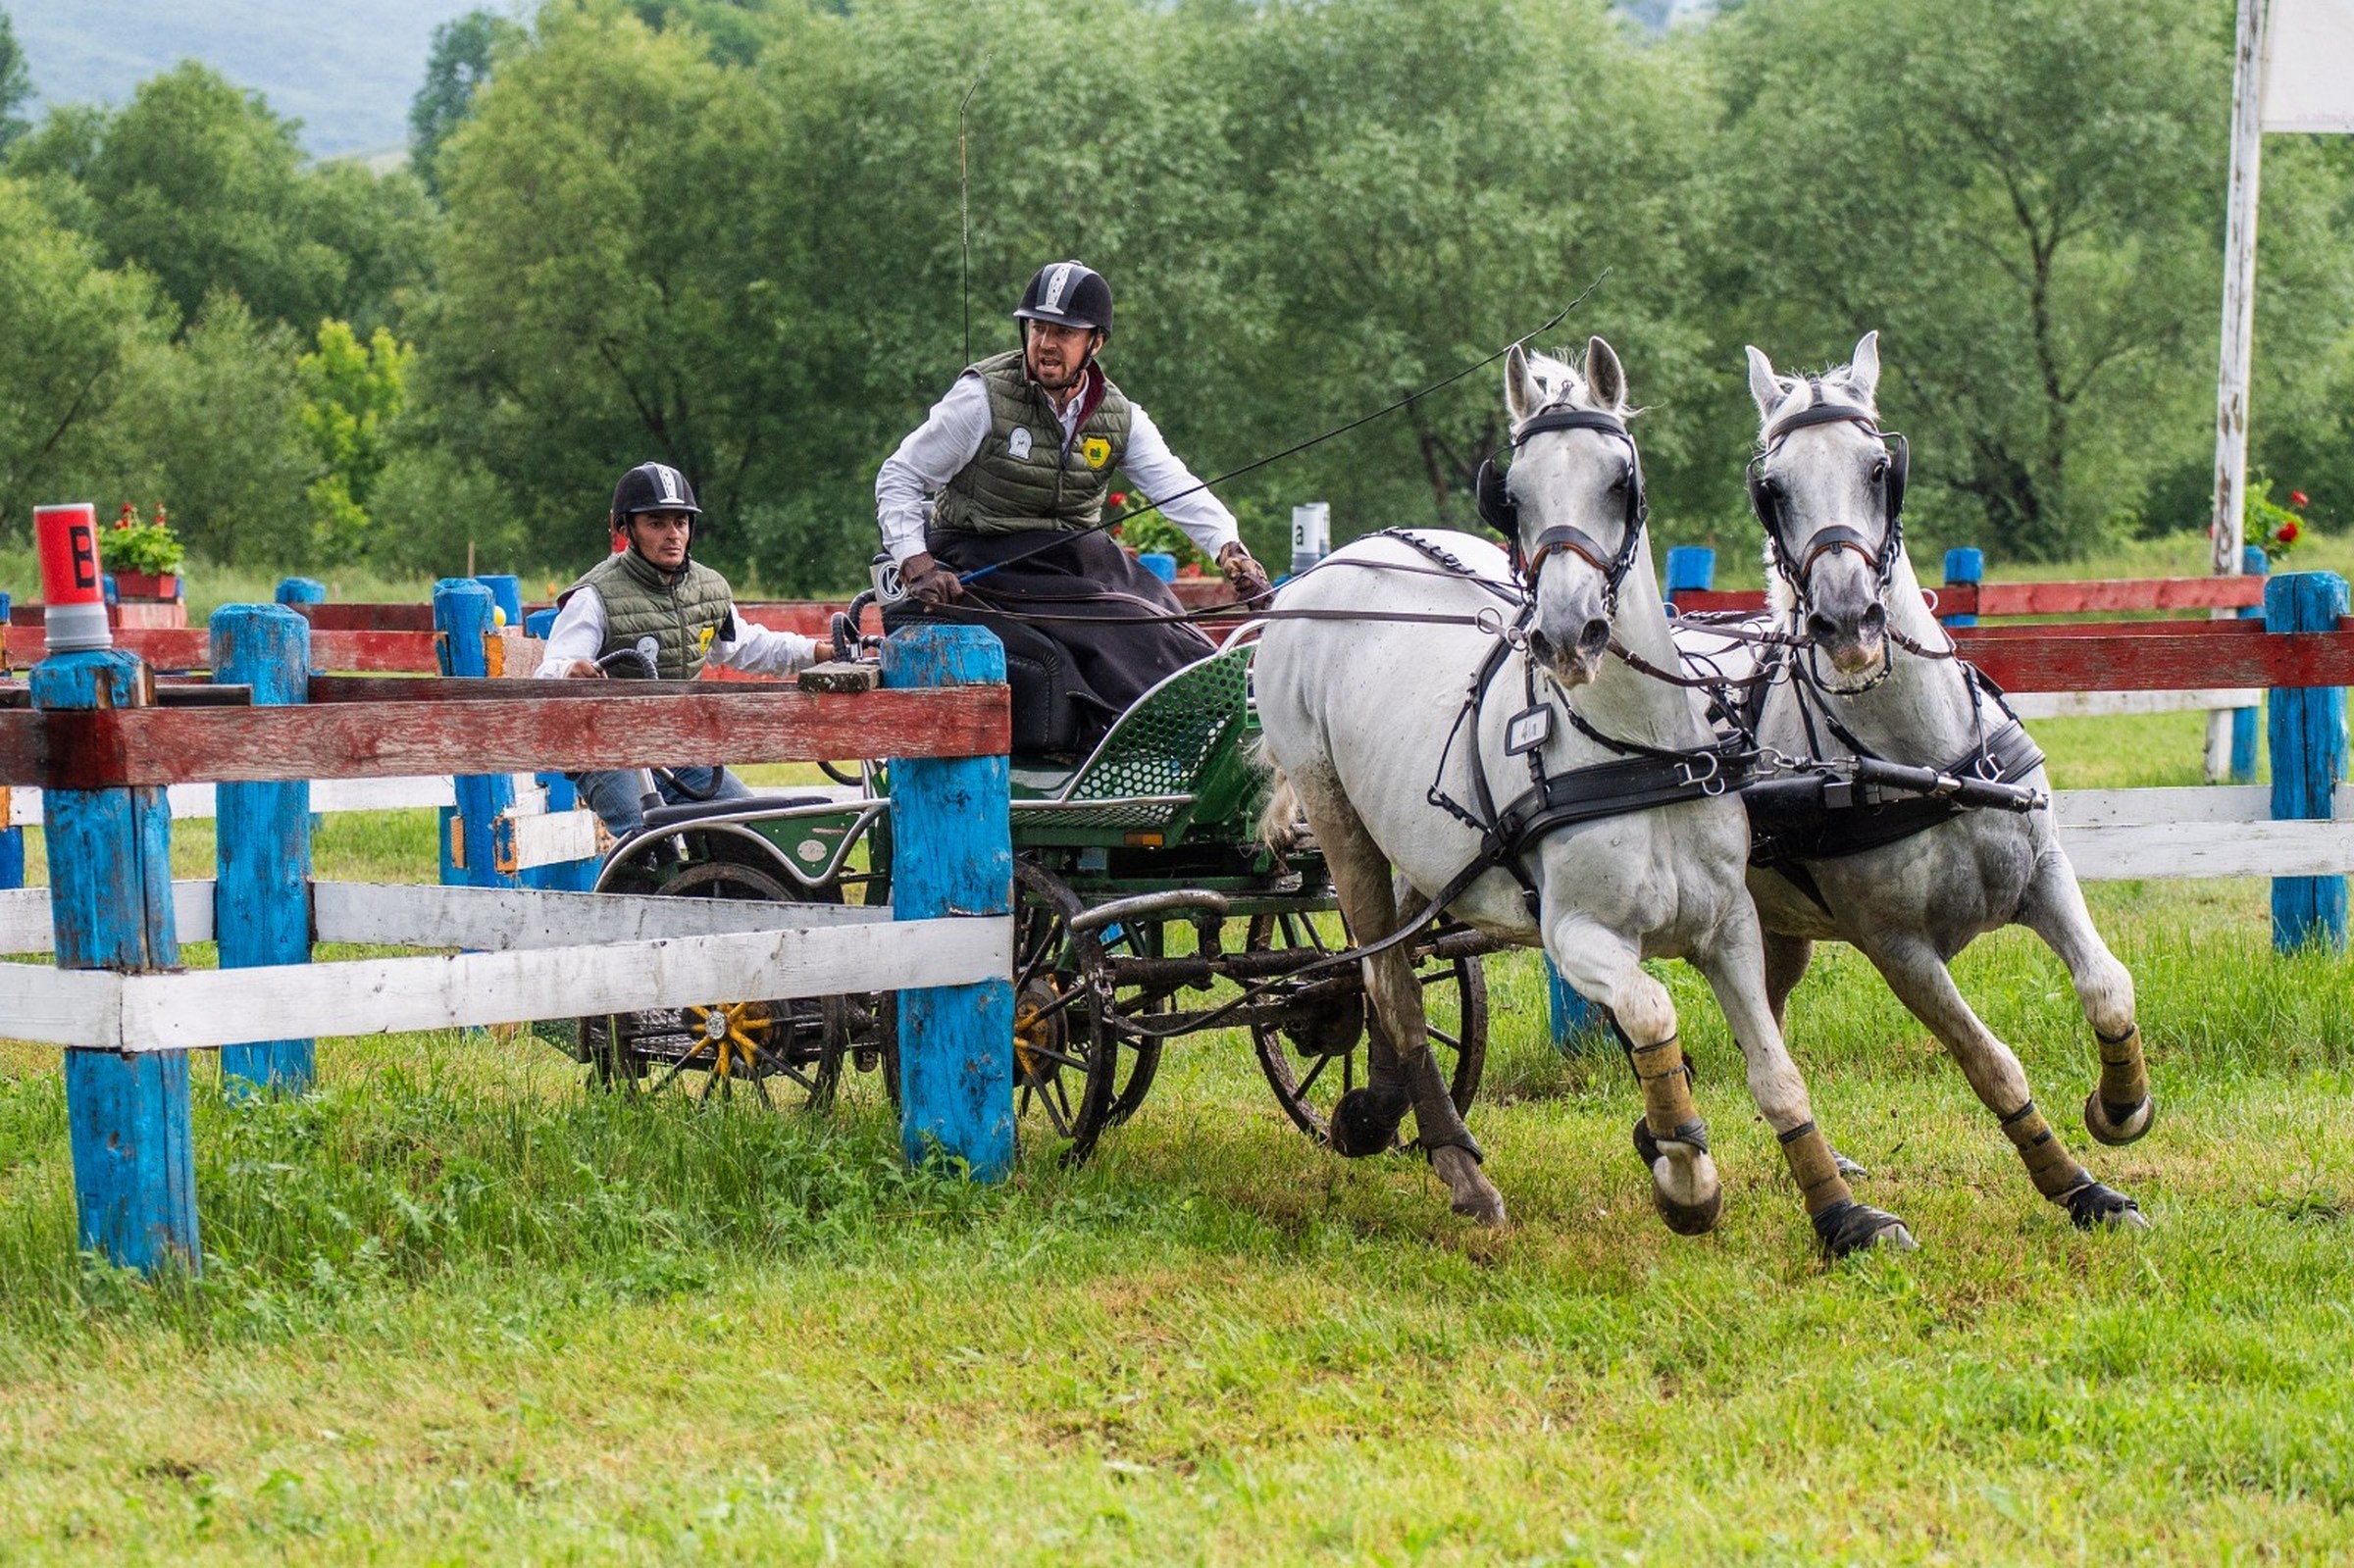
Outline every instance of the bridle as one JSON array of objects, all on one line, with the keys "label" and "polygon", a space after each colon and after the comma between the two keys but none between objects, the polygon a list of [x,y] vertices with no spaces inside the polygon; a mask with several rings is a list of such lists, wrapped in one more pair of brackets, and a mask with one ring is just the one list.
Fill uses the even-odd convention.
[{"label": "bridle", "polygon": [[[1909,449],[1903,434],[1881,430],[1870,412],[1855,405],[1827,402],[1819,379],[1809,379],[1816,402],[1768,429],[1761,453],[1749,465],[1747,489],[1752,506],[1765,530],[1773,566],[1803,605],[1808,599],[1807,583],[1814,566],[1823,555],[1845,549],[1860,555],[1875,578],[1875,595],[1885,600],[1903,544],[1902,509],[1909,464]],[[1789,435],[1800,430],[1837,423],[1853,423],[1881,444],[1884,451],[1873,480],[1881,488],[1883,532],[1876,547],[1857,529],[1841,524],[1816,531],[1803,554],[1795,558],[1786,534],[1784,504],[1766,469]]]},{"label": "bridle", "polygon": [[1649,509],[1638,449],[1623,421],[1612,413],[1559,407],[1539,412],[1513,430],[1510,443],[1515,452],[1536,434],[1584,429],[1610,435],[1626,444],[1629,466],[1624,482],[1627,493],[1622,541],[1615,551],[1607,550],[1590,533],[1569,524],[1544,528],[1523,556],[1518,508],[1508,487],[1507,473],[1490,460],[1483,461],[1475,487],[1480,518],[1506,538],[1516,576],[1532,588],[1548,556],[1562,549],[1586,561],[1603,575],[1606,613],[1615,614],[1618,594],[1638,553]]}]

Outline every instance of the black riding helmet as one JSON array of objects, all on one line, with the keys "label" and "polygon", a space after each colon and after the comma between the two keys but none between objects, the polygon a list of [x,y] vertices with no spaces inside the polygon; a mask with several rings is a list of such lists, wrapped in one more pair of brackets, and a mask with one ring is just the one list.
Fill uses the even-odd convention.
[{"label": "black riding helmet", "polygon": [[1108,336],[1113,322],[1113,302],[1109,285],[1101,276],[1075,259],[1046,265],[1032,278],[1013,315],[1018,321],[1043,321],[1074,328],[1099,329]]},{"label": "black riding helmet", "polygon": [[701,513],[690,481],[676,468],[650,461],[628,470],[617,483],[608,520],[609,528],[617,531],[635,514],[650,511],[681,511],[698,519]]}]

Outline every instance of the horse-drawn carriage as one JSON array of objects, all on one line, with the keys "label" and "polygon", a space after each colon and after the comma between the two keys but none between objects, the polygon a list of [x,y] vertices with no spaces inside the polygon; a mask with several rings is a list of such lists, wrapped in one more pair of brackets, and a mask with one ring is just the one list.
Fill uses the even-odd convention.
[{"label": "horse-drawn carriage", "polygon": [[[1256,838],[1270,777],[1254,756],[1248,641],[1237,641],[1150,689],[1080,762],[1012,759],[1010,828],[1015,856],[1014,1098],[1024,1136],[1079,1159],[1146,1099],[1167,1041],[1203,1029],[1248,1028],[1262,1071],[1287,1118],[1322,1139],[1339,1095],[1366,1082],[1368,1013],[1359,967],[1348,962],[1305,972],[1345,945],[1326,864],[1311,843],[1278,853]],[[602,891],[756,900],[883,903],[890,898],[893,841],[884,762],[866,761],[830,789],[659,808],[608,856],[596,885]],[[890,994],[789,1000],[719,999],[687,1008],[583,1019],[577,1047],[601,1083],[637,1090],[728,1095],[740,1080],[766,1103],[826,1105],[846,1069],[877,1072],[895,1101],[897,1093],[896,1004]],[[1413,957],[1457,1107],[1467,1108],[1479,1085],[1489,1027],[1481,955],[1495,944],[1463,929],[1440,927],[1418,936]]]}]

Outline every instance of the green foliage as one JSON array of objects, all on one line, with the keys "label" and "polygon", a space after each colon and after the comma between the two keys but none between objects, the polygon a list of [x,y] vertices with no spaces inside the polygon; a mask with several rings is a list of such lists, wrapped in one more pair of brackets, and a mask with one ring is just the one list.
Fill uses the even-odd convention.
[{"label": "green foliage", "polygon": [[79,472],[103,445],[105,418],[126,385],[128,368],[156,337],[153,293],[143,278],[103,269],[88,240],[58,228],[25,185],[0,177],[0,515],[8,526],[25,527],[35,504],[63,498],[58,487]]},{"label": "green foliage", "polygon": [[12,23],[5,10],[0,10],[0,153],[28,127],[26,122],[17,116],[16,111],[31,96],[32,86],[22,48],[16,40]]},{"label": "green foliage", "polygon": [[297,360],[296,370],[303,396],[296,415],[325,471],[307,488],[313,512],[313,540],[323,559],[345,559],[365,551],[371,534],[368,507],[386,462],[390,428],[403,409],[411,351],[380,326],[363,346],[347,323],[331,320],[320,325],[316,349]]},{"label": "green foliage", "polygon": [[177,572],[185,558],[185,547],[159,507],[158,515],[150,521],[138,521],[130,508],[106,531],[102,544],[102,559],[110,569],[159,576]]},{"label": "green foliage", "polygon": [[2260,547],[2269,562],[2278,563],[2305,540],[2309,527],[2303,514],[2304,498],[2301,492],[2293,492],[2286,506],[2273,499],[2271,479],[2252,479],[2246,489],[2242,535],[2243,543]]},{"label": "green foliage", "polygon": [[518,46],[527,34],[514,21],[487,10],[477,10],[435,26],[424,81],[412,101],[409,116],[411,166],[431,192],[439,193],[436,166],[440,148],[451,132],[472,114],[475,96],[489,77],[501,51]]}]

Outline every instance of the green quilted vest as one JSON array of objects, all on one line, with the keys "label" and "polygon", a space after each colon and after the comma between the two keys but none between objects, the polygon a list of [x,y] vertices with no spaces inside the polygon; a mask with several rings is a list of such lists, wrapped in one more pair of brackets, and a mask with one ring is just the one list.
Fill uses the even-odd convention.
[{"label": "green quilted vest", "polygon": [[728,614],[733,594],[726,580],[718,573],[691,560],[674,582],[632,549],[613,554],[582,576],[565,596],[582,587],[594,587],[603,603],[607,630],[599,657],[609,655],[649,635],[656,639],[658,674],[665,680],[690,680],[700,672],[710,643]]},{"label": "green quilted vest", "polygon": [[990,401],[992,427],[975,457],[949,481],[934,504],[933,525],[946,530],[998,533],[1046,529],[1080,530],[1098,523],[1115,467],[1122,461],[1131,426],[1131,404],[1107,379],[1100,402],[1064,447],[1061,424],[1047,393],[1028,379],[1017,349],[981,362],[963,373],[980,377]]}]

